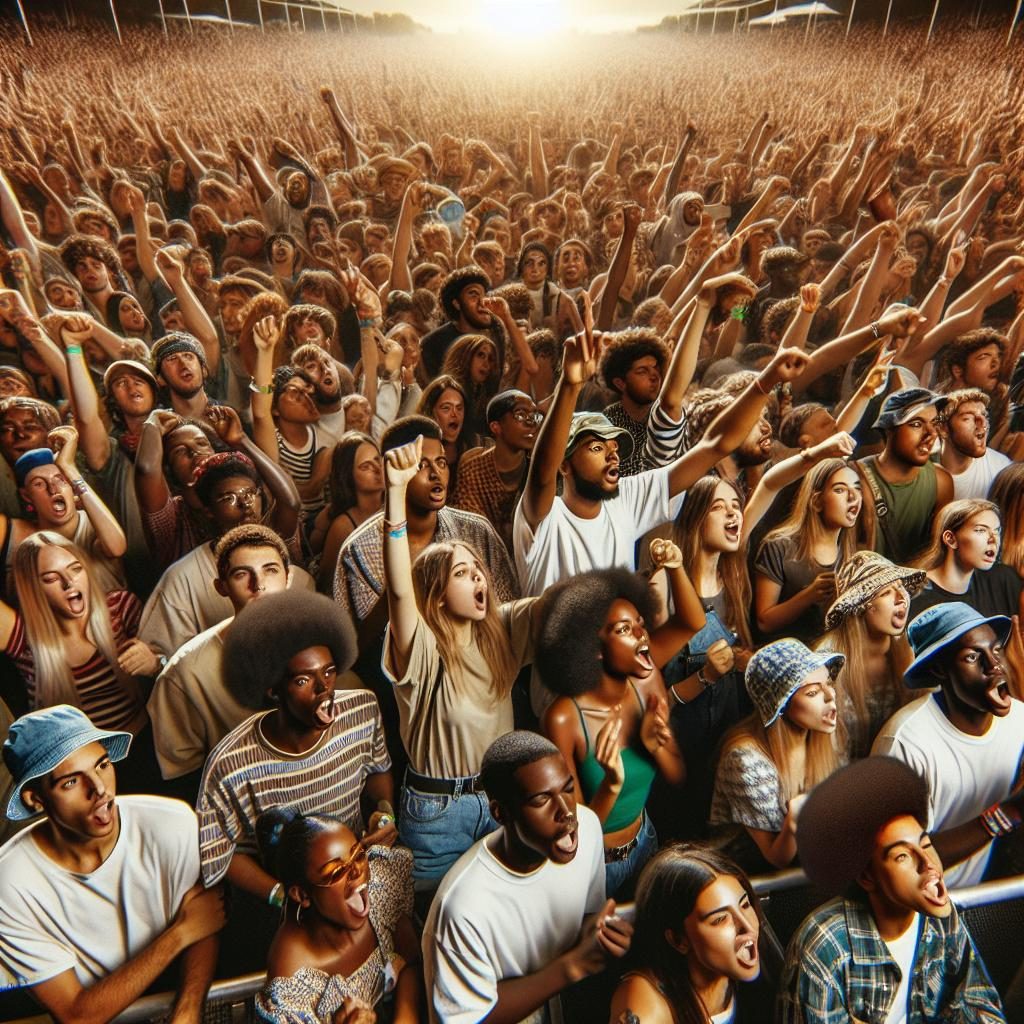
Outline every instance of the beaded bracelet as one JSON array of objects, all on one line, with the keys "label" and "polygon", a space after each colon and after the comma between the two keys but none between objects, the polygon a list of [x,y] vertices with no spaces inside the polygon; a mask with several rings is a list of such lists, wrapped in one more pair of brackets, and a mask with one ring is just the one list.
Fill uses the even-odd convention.
[{"label": "beaded bracelet", "polygon": [[1017,827],[1002,809],[1001,804],[997,802],[982,812],[981,817],[982,825],[993,839],[1014,833]]}]

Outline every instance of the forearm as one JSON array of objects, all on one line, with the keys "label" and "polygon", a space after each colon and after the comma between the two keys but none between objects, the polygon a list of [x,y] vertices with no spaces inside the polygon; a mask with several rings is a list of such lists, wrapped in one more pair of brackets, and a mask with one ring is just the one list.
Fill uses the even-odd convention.
[{"label": "forearm", "polygon": [[248,152],[242,151],[238,156],[244,166],[255,189],[260,202],[264,203],[268,201],[274,193],[275,189],[260,161]]},{"label": "forearm", "polygon": [[820,347],[810,354],[807,366],[798,378],[791,383],[794,395],[802,394],[816,380],[835,369],[848,363],[863,351],[876,343],[876,339],[870,325],[850,332]]},{"label": "forearm", "polygon": [[569,967],[563,955],[538,971],[523,977],[499,981],[497,987],[497,1002],[486,1017],[482,1018],[481,1024],[517,1024],[529,1016],[562,990],[585,976],[582,971],[574,972]]},{"label": "forearm", "polygon": [[815,604],[815,590],[808,586],[785,601],[773,604],[763,603],[759,599],[757,603],[756,621],[759,629],[765,633],[777,633],[799,618],[806,610]]},{"label": "forearm", "polygon": [[362,794],[366,804],[371,814],[380,809],[393,808],[395,799],[393,775],[390,770],[372,773],[367,777]]},{"label": "forearm", "polygon": [[985,847],[992,841],[992,837],[982,824],[982,820],[979,816],[956,827],[932,834],[933,845],[943,865],[947,870]]},{"label": "forearm", "polygon": [[532,194],[535,199],[544,196],[547,191],[548,173],[540,126],[535,124],[530,127],[530,163],[533,180],[532,185]]},{"label": "forearm", "polygon": [[519,359],[521,373],[531,377],[537,373],[539,369],[536,359],[523,331],[514,318],[510,315],[501,320],[511,344]]},{"label": "forearm", "polygon": [[635,231],[631,232],[627,227],[619,237],[599,302],[595,326],[598,331],[607,331],[611,329],[620,292],[625,281],[629,268]]},{"label": "forearm", "polygon": [[110,455],[109,439],[100,415],[98,397],[83,354],[80,350],[76,353],[66,352],[66,359],[70,398],[75,414],[77,428],[79,432],[79,447],[90,470],[99,473],[106,465]]},{"label": "forearm", "polygon": [[144,203],[138,207],[133,207],[132,212],[133,229],[136,235],[136,250],[138,263],[147,281],[151,283],[163,278],[156,262],[150,235],[147,212]]},{"label": "forearm", "polygon": [[847,333],[864,324],[877,306],[881,293],[882,285],[888,270],[893,249],[888,245],[879,244],[869,269],[861,281],[856,298],[843,326],[842,333]]},{"label": "forearm", "polygon": [[186,164],[194,179],[198,181],[205,175],[207,169],[184,139],[177,127],[171,127],[170,132],[170,141],[176,152]]},{"label": "forearm", "polygon": [[265,870],[256,859],[246,854],[235,851],[227,869],[226,878],[232,885],[254,896],[258,899],[267,902],[278,881]]},{"label": "forearm", "polygon": [[15,194],[2,170],[0,170],[0,220],[15,246],[28,252],[30,259],[34,266],[38,266],[39,255],[34,237],[29,230]]},{"label": "forearm", "polygon": [[780,343],[780,348],[792,347],[804,350],[815,313],[813,309],[809,310],[801,305],[787,325]]},{"label": "forearm", "polygon": [[98,545],[107,557],[116,558],[123,556],[127,549],[126,537],[117,519],[93,490],[85,484],[86,489],[79,496],[82,509],[86,514],[95,532]]},{"label": "forearm", "polygon": [[731,357],[738,347],[746,343],[746,326],[744,322],[730,316],[719,328],[713,352],[711,357],[712,361]]},{"label": "forearm", "polygon": [[295,483],[291,476],[284,470],[251,439],[244,435],[239,447],[254,463],[274,502],[274,526],[283,538],[289,538],[294,534],[301,510],[301,499]]},{"label": "forearm", "polygon": [[665,182],[664,190],[662,194],[662,203],[666,208],[678,190],[679,183],[694,136],[693,132],[687,130]]},{"label": "forearm", "polygon": [[182,956],[180,985],[170,1020],[170,1024],[198,1024],[203,1019],[206,997],[213,980],[216,968],[219,948],[219,935],[212,935],[194,944],[187,949]]},{"label": "forearm", "polygon": [[171,287],[177,301],[186,329],[195,336],[202,346],[206,357],[210,376],[214,377],[218,371],[220,363],[220,344],[215,325],[189,285],[183,275],[173,275],[174,281]]},{"label": "forearm", "polygon": [[273,351],[269,349],[257,349],[253,378],[253,383],[257,390],[250,389],[250,407],[253,424],[253,438],[257,444],[275,463],[279,463],[279,451],[276,432],[272,414],[273,395],[260,389],[270,388],[273,375]]}]

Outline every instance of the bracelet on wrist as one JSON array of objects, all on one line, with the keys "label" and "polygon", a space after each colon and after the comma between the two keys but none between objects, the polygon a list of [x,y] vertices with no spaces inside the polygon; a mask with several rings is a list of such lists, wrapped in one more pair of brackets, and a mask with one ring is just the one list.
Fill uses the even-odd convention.
[{"label": "bracelet on wrist", "polygon": [[706,690],[714,684],[718,680],[710,680],[705,673],[705,667],[703,666],[698,669],[697,676],[698,680],[702,685],[703,689]]},{"label": "bracelet on wrist", "polygon": [[999,838],[1013,833],[1020,827],[1020,823],[1015,823],[1002,808],[1001,803],[997,802],[982,812],[980,817],[982,825],[992,838]]},{"label": "bracelet on wrist", "polygon": [[870,329],[875,340],[879,339],[881,335],[879,322],[875,321],[870,324]]},{"label": "bracelet on wrist", "polygon": [[256,383],[254,379],[251,379],[249,385],[250,392],[257,394],[271,395],[274,393],[274,389],[272,385],[260,385]]},{"label": "bracelet on wrist", "polygon": [[284,900],[284,890],[282,885],[279,881],[273,887],[267,897],[267,905],[275,907],[279,907],[283,906]]},{"label": "bracelet on wrist", "polygon": [[669,691],[673,697],[676,703],[682,706],[686,705],[688,702],[683,698],[679,694],[675,686],[669,686]]},{"label": "bracelet on wrist", "polygon": [[88,492],[89,488],[85,480],[80,478],[69,482],[73,493],[77,496],[82,496]]},{"label": "bracelet on wrist", "polygon": [[378,322],[377,318],[365,318],[367,319],[360,318],[358,322],[360,329],[369,329],[375,327]]},{"label": "bracelet on wrist", "polygon": [[65,347],[65,351],[67,355],[82,355],[83,351],[81,345],[70,345]]}]

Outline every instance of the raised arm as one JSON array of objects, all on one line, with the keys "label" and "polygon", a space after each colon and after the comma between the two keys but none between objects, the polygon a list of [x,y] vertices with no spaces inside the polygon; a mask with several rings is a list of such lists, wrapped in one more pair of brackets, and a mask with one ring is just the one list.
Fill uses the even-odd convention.
[{"label": "raised arm", "polygon": [[644,212],[637,203],[627,203],[623,209],[623,230],[617,242],[603,290],[597,304],[596,328],[600,331],[609,331],[613,325],[619,295],[628,273],[633,251],[633,244]]},{"label": "raised arm", "polygon": [[411,557],[406,526],[406,493],[409,482],[420,470],[423,439],[421,435],[413,441],[385,453],[386,478],[384,536],[384,564],[387,581],[387,596],[390,626],[389,639],[392,662],[396,677],[404,676],[416,626],[419,618],[413,583]]},{"label": "raised arm", "polygon": [[135,462],[135,489],[140,509],[144,512],[155,513],[161,511],[170,499],[171,494],[163,472],[163,440],[166,434],[181,425],[181,418],[168,410],[154,409],[143,426]]},{"label": "raised arm", "polygon": [[531,378],[540,369],[526,339],[526,335],[513,316],[506,300],[502,296],[488,295],[481,302],[482,307],[500,321],[519,360],[521,372]]},{"label": "raised arm", "polygon": [[667,208],[672,199],[677,194],[680,179],[685,166],[687,157],[697,133],[696,125],[692,120],[688,120],[684,135],[666,180],[661,198],[663,206]]},{"label": "raised arm", "polygon": [[551,509],[556,493],[559,468],[564,460],[571,419],[583,384],[593,375],[595,366],[593,333],[586,329],[565,341],[563,351],[562,371],[555,389],[553,400],[539,432],[531,459],[521,505],[523,514],[530,529],[534,530]]},{"label": "raised arm", "polygon": [[186,280],[183,267],[173,255],[165,249],[160,249],[155,256],[155,263],[161,276],[175,296],[186,330],[193,334],[203,347],[210,376],[215,377],[220,367],[221,352],[220,343],[214,323]]},{"label": "raised arm", "polygon": [[69,386],[69,394],[79,432],[79,445],[88,466],[93,472],[101,472],[110,458],[109,438],[100,414],[98,395],[82,349],[82,344],[92,336],[92,320],[84,316],[67,318],[61,326],[61,339],[64,346]]},{"label": "raised arm", "polygon": [[800,287],[800,306],[787,325],[779,346],[783,348],[790,347],[805,350],[807,339],[820,299],[820,287],[812,282]]},{"label": "raised arm", "polygon": [[778,383],[792,382],[807,367],[808,357],[800,351],[783,349],[779,351],[754,381],[726,408],[712,421],[704,437],[692,448],[670,465],[669,478],[669,492],[674,496],[684,491],[719,462],[738,449],[758,420],[771,389]]},{"label": "raised arm", "polygon": [[407,292],[413,292],[412,279],[409,269],[409,256],[412,248],[413,222],[418,215],[422,213],[424,200],[424,184],[414,181],[409,184],[403,197],[392,249],[392,263],[385,294],[394,289],[400,289]]},{"label": "raised arm", "polygon": [[253,438],[261,450],[275,462],[279,463],[279,450],[275,426],[272,415],[273,393],[273,369],[274,351],[280,340],[280,330],[275,316],[269,315],[256,322],[253,331],[253,339],[256,350],[256,357],[253,378],[250,388],[250,404],[253,426]]}]

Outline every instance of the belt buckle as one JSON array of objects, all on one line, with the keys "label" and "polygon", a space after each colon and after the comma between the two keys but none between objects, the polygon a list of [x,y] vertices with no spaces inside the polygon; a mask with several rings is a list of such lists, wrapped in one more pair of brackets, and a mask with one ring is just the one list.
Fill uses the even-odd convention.
[{"label": "belt buckle", "polygon": [[464,779],[460,778],[455,780],[453,794],[453,798],[457,800],[462,796]]}]

